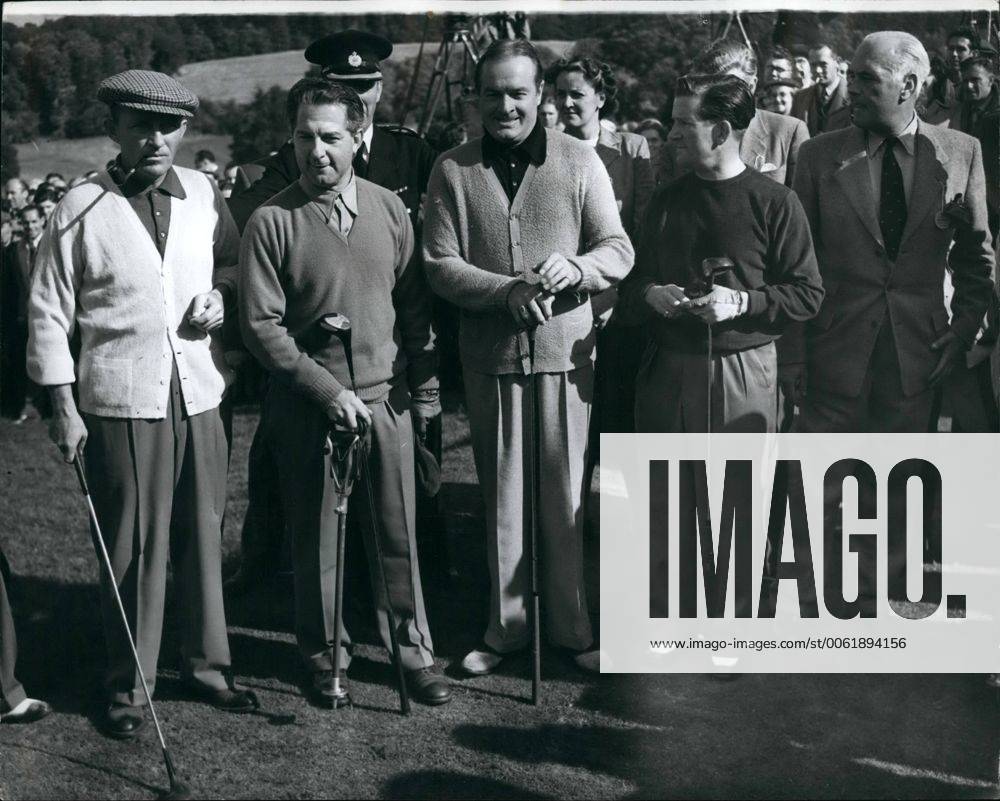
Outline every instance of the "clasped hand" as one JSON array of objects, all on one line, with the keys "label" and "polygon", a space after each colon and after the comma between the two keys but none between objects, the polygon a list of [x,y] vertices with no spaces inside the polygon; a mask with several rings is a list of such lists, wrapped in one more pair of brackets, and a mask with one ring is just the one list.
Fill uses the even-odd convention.
[{"label": "clasped hand", "polygon": [[718,323],[737,317],[741,312],[741,296],[739,291],[723,287],[716,286],[705,296],[689,299],[682,288],[673,284],[667,285],[654,285],[647,290],[645,297],[647,304],[660,315],[669,319],[686,312],[710,324]]}]

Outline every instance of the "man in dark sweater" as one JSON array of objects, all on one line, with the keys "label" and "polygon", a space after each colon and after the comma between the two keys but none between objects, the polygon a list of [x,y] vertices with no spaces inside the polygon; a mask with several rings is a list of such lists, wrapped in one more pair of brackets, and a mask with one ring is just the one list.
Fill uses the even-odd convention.
[{"label": "man in dark sweater", "polygon": [[[746,83],[734,75],[686,77],[678,82],[671,135],[677,158],[693,171],[658,190],[650,202],[634,270],[623,284],[623,301],[629,311],[650,321],[652,340],[637,381],[636,417],[637,431],[682,432],[707,430],[709,411],[715,431],[774,432],[777,407],[777,367],[774,341],[789,321],[809,319],[817,313],[823,294],[807,221],[798,200],[788,188],[746,167],[740,156],[739,134],[755,115],[753,97]],[[714,288],[700,297],[688,296],[701,271],[703,260],[721,257],[733,260],[732,270],[717,277]],[[711,341],[711,380],[706,365]],[[710,410],[708,382],[712,384]]]},{"label": "man in dark sweater", "polygon": [[[396,613],[400,652],[411,694],[422,702],[441,705],[451,699],[447,681],[433,671],[433,649],[424,608],[415,541],[415,498],[412,415],[426,420],[440,413],[431,321],[431,296],[413,253],[413,230],[404,204],[394,193],[353,175],[352,159],[362,143],[363,104],[351,89],[319,79],[303,79],[289,91],[288,109],[300,178],[257,210],[247,224],[241,256],[241,324],[248,349],[272,375],[259,426],[276,461],[280,494],[293,547],[297,641],[312,677],[311,694],[320,704],[334,705],[331,647],[345,648],[349,640],[334,644],[334,579],[336,568],[336,503],[326,439],[331,422],[356,431],[362,424],[371,431],[371,455],[367,463],[379,525],[364,519],[365,532],[382,537],[383,566],[389,583],[389,600],[376,588],[379,628],[384,643],[390,644],[387,602]],[[335,311],[351,320],[356,392],[350,386],[345,350],[336,339],[319,329],[320,318]],[[351,507],[353,521],[366,516],[364,480]],[[370,537],[364,537],[372,577],[378,575]]]}]

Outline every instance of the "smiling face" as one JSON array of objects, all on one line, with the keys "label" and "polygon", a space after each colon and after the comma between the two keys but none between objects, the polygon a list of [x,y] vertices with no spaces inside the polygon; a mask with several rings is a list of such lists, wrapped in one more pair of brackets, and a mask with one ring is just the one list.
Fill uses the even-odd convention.
[{"label": "smiling face", "polygon": [[825,87],[835,88],[840,78],[839,63],[829,48],[823,47],[810,52],[810,62],[815,82]]},{"label": "smiling face", "polygon": [[513,56],[489,61],[483,65],[480,80],[480,112],[484,128],[497,141],[511,145],[518,144],[526,139],[536,124],[543,86],[537,79],[534,61],[525,56]]},{"label": "smiling face", "polygon": [[121,163],[127,171],[135,166],[135,175],[146,182],[153,182],[163,177],[172,166],[179,147],[187,128],[187,119],[183,117],[119,107],[109,122],[108,136],[121,147]]},{"label": "smiling face", "polygon": [[562,120],[568,129],[577,130],[585,127],[599,118],[600,109],[604,107],[606,101],[605,94],[596,92],[581,70],[563,71],[556,79],[556,101],[560,111]]},{"label": "smiling face", "polygon": [[784,115],[790,114],[794,95],[793,91],[789,86],[780,85],[772,87],[768,90],[770,103],[774,112]]},{"label": "smiling face", "polygon": [[317,105],[303,104],[299,106],[292,135],[296,160],[304,181],[316,192],[322,192],[342,185],[350,179],[353,158],[362,141],[363,129],[353,133],[348,129],[347,113],[343,105],[326,103]]},{"label": "smiling face", "polygon": [[45,225],[46,217],[36,209],[32,208],[24,211],[22,215],[22,219],[25,232],[29,241],[34,242],[42,233]]},{"label": "smiling face", "polygon": [[912,118],[919,91],[915,74],[896,74],[887,67],[884,59],[872,46],[862,43],[852,60],[848,76],[848,91],[851,103],[851,117],[853,122],[861,128],[879,133],[893,133],[903,128]]}]

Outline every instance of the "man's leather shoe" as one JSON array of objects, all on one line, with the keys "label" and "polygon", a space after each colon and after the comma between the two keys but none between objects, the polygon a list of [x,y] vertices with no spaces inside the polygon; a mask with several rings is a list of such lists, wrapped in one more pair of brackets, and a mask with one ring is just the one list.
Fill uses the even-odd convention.
[{"label": "man's leather shoe", "polygon": [[310,698],[314,703],[325,708],[334,709],[350,704],[350,697],[347,691],[346,676],[346,670],[340,669],[340,695],[334,691],[333,670],[322,670],[313,672],[311,676],[311,682],[308,690]]},{"label": "man's leather shoe", "polygon": [[40,720],[48,715],[51,711],[51,707],[46,702],[34,699],[28,698],[8,712],[0,715],[0,721],[5,724],[29,724]]},{"label": "man's leather shoe", "polygon": [[410,696],[419,702],[428,705],[441,705],[449,702],[452,696],[450,687],[446,678],[438,674],[430,667],[406,671],[405,678]]},{"label": "man's leather shoe", "polygon": [[260,708],[259,702],[254,692],[248,689],[239,689],[233,683],[224,689],[216,689],[208,688],[188,682],[187,686],[194,695],[210,704],[214,707],[221,710],[236,713],[244,713],[253,712]]},{"label": "man's leather shoe", "polygon": [[106,707],[101,724],[102,729],[111,737],[121,740],[128,740],[134,738],[145,722],[142,708],[112,702]]}]

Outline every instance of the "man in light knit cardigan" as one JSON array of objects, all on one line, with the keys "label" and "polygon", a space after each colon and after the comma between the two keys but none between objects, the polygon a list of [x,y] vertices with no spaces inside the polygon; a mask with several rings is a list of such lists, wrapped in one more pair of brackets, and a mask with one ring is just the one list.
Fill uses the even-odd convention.
[{"label": "man in light knit cardigan", "polygon": [[[161,634],[168,554],[173,566],[178,598],[183,679],[196,694],[218,707],[241,713],[257,709],[253,693],[235,688],[225,674],[230,662],[221,584],[221,524],[226,495],[228,448],[219,405],[229,378],[219,338],[226,298],[234,295],[239,236],[215,182],[199,172],[173,166],[174,157],[199,100],[175,80],[159,73],[131,70],[104,80],[97,96],[111,107],[106,131],[122,152],[96,177],[70,190],[53,214],[40,244],[29,302],[28,373],[35,382],[49,388],[55,410],[50,433],[68,463],[82,452],[97,516],[111,556],[113,572],[130,620],[144,673],[153,689]],[[109,655],[105,684],[109,699],[102,723],[107,734],[123,740],[135,736],[144,719],[136,707],[145,702],[111,588],[104,586],[102,608]],[[82,344],[75,362],[68,340],[78,331]],[[71,389],[75,381],[79,392],[79,412]]]},{"label": "man in light knit cardigan", "polygon": [[[582,512],[588,424],[594,381],[593,365],[595,338],[589,295],[610,288],[628,273],[635,256],[621,223],[610,179],[593,147],[541,125],[536,117],[543,89],[538,56],[528,41],[494,42],[477,65],[477,84],[485,135],[441,156],[430,180],[425,225],[424,263],[432,289],[461,309],[459,342],[477,472],[486,502],[491,591],[489,625],[482,643],[463,660],[462,669],[471,674],[490,673],[506,655],[527,646],[526,599],[529,589],[524,544],[531,494],[522,470],[534,439],[526,412],[531,371],[535,374],[539,420],[540,476],[545,476],[538,513],[540,578],[545,631],[551,643],[573,651],[580,666],[593,666],[593,642],[582,572]],[[534,359],[529,358],[529,326],[534,328]]]},{"label": "man in light knit cardigan", "polygon": [[[424,608],[415,540],[415,487],[412,414],[426,421],[440,413],[431,320],[431,294],[413,252],[413,229],[403,202],[392,191],[355,176],[351,162],[362,142],[364,108],[355,91],[340,84],[307,77],[289,90],[288,115],[300,177],[254,212],[245,229],[241,258],[241,322],[247,347],[271,375],[260,424],[264,443],[275,456],[286,529],[292,537],[297,641],[310,675],[309,691],[316,704],[333,707],[336,699],[330,649],[340,647],[347,666],[349,638],[335,644],[334,592],[337,516],[327,437],[332,422],[356,431],[361,421],[371,433],[370,482],[363,478],[354,494],[348,523],[362,521],[361,534],[379,534],[390,597],[386,600],[379,581],[373,581],[381,637],[391,647],[387,603],[395,611],[401,658],[411,696],[430,705],[447,703],[451,696],[447,681],[433,670],[433,647]],[[357,392],[352,391],[344,347],[318,326],[322,317],[335,311],[350,319]],[[363,536],[372,578],[379,576],[371,536]],[[367,517],[367,499],[376,507],[377,527]]]}]

